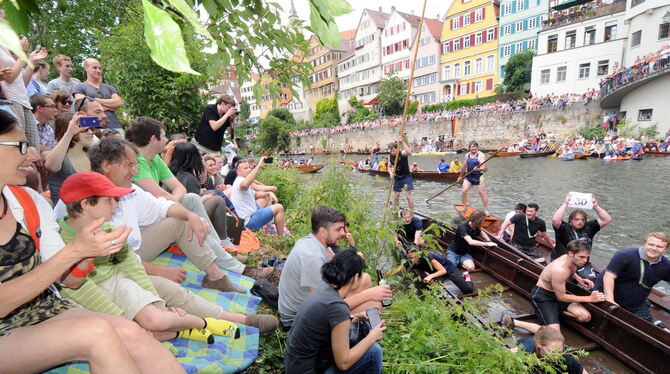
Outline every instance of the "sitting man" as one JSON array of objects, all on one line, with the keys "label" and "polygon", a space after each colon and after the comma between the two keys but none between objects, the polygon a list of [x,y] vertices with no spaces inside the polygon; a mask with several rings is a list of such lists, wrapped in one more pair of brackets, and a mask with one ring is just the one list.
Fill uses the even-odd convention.
[{"label": "sitting man", "polygon": [[[338,241],[346,237],[346,214],[327,206],[318,206],[312,210],[311,217],[312,234],[298,240],[291,251],[284,265],[279,284],[279,309],[281,324],[287,329],[291,326],[304,299],[319,286],[324,284],[320,271],[322,265],[331,260],[334,255],[332,248],[336,246]],[[381,308],[381,301],[390,300],[392,296],[391,288],[387,285],[372,287],[371,277],[364,272],[361,283],[355,293],[345,299],[353,313],[364,311],[373,307]]]},{"label": "sitting man", "polygon": [[642,247],[622,250],[614,254],[605,271],[601,272],[597,279],[597,287],[604,292],[606,300],[617,305],[662,328],[668,329],[661,321],[654,321],[650,313],[648,297],[653,287],[661,280],[670,281],[670,262],[664,255],[670,244],[670,238],[664,232],[652,232],[646,236]]},{"label": "sitting man", "polygon": [[[470,252],[470,247],[474,246],[483,247],[496,247],[495,243],[491,242],[486,232],[481,230],[481,226],[486,217],[485,212],[478,210],[470,215],[467,220],[459,225],[457,229],[454,237],[447,250],[447,258],[456,266],[462,265],[468,272],[475,270],[474,260]],[[481,240],[475,239],[476,238],[481,238]]]},{"label": "sitting man", "polygon": [[421,246],[424,242],[421,238],[423,227],[422,221],[417,217],[413,216],[412,212],[407,208],[405,208],[400,211],[400,215],[402,220],[402,227],[394,233],[396,246],[401,245],[406,248],[411,245]]},{"label": "sitting man", "polygon": [[448,172],[455,173],[459,173],[462,167],[462,165],[460,162],[458,157],[455,157],[449,165],[449,167]]},{"label": "sitting man", "polygon": [[[147,117],[140,117],[126,130],[126,137],[138,147],[137,162],[137,172],[132,181],[155,197],[173,201],[194,213],[203,220],[206,230],[205,240],[206,244],[216,255],[216,263],[220,268],[245,275],[257,279],[266,278],[271,275],[274,269],[269,267],[263,269],[247,267],[223,249],[221,245],[230,248],[234,248],[233,243],[227,238],[220,238],[210,220],[201,197],[193,193],[186,193],[186,189],[172,173],[160,155],[165,150],[168,140],[165,134],[164,125],[155,119]],[[168,192],[160,187],[161,183],[172,191]]]},{"label": "sitting man", "polygon": [[[514,210],[507,213],[504,220],[510,220],[514,215],[519,214],[525,214],[527,208],[526,204],[522,203],[515,204]],[[514,232],[514,224],[510,224],[502,234],[502,238],[505,242],[510,243],[512,237]]]},{"label": "sitting man", "polygon": [[513,235],[511,241],[511,245],[530,257],[539,262],[544,261],[543,255],[538,252],[535,238],[538,234],[553,247],[553,242],[546,232],[546,226],[545,221],[536,216],[540,206],[534,203],[529,203],[525,214],[516,214],[511,218],[504,221],[500,230],[499,239],[502,239],[502,234],[510,224],[515,224]]},{"label": "sitting man", "polygon": [[440,160],[437,166],[437,171],[441,173],[444,173],[449,171],[449,163],[446,162],[445,159],[440,159]]},{"label": "sitting man", "polygon": [[257,231],[274,219],[275,224],[278,236],[285,234],[285,226],[284,209],[283,205],[278,203],[262,208],[258,206],[254,192],[256,187],[262,192],[274,192],[277,188],[274,186],[266,186],[258,184],[254,184],[257,174],[264,165],[265,157],[261,157],[257,165],[252,168],[248,160],[238,160],[236,170],[237,176],[231,188],[231,200],[240,218],[245,219],[245,227],[253,231]]}]

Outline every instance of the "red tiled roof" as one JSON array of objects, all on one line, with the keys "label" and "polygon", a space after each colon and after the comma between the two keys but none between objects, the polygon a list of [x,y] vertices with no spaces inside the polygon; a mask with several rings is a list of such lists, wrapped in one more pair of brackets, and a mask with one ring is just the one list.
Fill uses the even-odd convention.
[{"label": "red tiled roof", "polygon": [[432,19],[425,19],[424,21],[428,28],[432,36],[440,41],[443,26],[443,22],[438,20]]},{"label": "red tiled roof", "polygon": [[340,34],[342,40],[349,40],[354,39],[356,33],[356,29],[353,29],[349,30],[341,31]]}]

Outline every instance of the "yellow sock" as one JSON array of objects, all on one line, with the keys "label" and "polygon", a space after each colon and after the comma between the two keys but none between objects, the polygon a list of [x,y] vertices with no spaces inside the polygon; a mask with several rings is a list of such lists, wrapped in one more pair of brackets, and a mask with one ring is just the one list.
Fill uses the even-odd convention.
[{"label": "yellow sock", "polygon": [[240,333],[237,324],[232,322],[220,319],[216,319],[211,317],[204,318],[205,322],[205,329],[216,335],[228,337],[233,337],[236,339],[240,337]]},{"label": "yellow sock", "polygon": [[197,329],[192,329],[184,330],[177,332],[177,338],[182,338],[200,341],[205,342],[209,344],[214,344],[214,338],[211,332],[206,329]]}]

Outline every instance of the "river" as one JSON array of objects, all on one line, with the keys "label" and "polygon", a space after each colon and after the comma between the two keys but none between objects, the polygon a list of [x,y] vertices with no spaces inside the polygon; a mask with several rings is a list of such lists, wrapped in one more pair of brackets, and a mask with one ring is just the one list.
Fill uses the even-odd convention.
[{"label": "river", "polygon": [[[595,236],[592,256],[600,262],[607,263],[613,254],[620,249],[641,246],[645,235],[653,231],[670,232],[670,217],[669,206],[666,200],[670,195],[670,156],[649,156],[641,161],[606,161],[594,158],[571,161],[561,161],[551,157],[528,159],[513,157],[492,159],[487,163],[488,169],[484,177],[490,206],[490,214],[500,217],[511,211],[516,203],[537,203],[540,208],[538,216],[546,221],[550,236],[554,238],[551,218],[554,212],[562,203],[567,193],[571,191],[594,193],[600,206],[611,215],[613,221]],[[446,213],[457,215],[453,204],[460,204],[460,185],[455,186],[427,204],[426,199],[449,185],[445,182],[414,180],[415,211],[431,216]],[[390,179],[360,173],[360,178],[370,181],[378,191],[374,196],[382,205],[385,201]],[[416,162],[422,170],[435,170],[440,156],[410,156],[410,163]],[[469,205],[478,208],[482,207],[480,197],[472,188],[469,194]],[[338,156],[314,156],[314,164],[341,158]],[[448,163],[456,156],[463,160],[464,154],[444,156]],[[364,156],[347,155],[345,159],[353,161]],[[595,212],[588,211],[589,219],[596,218]],[[670,292],[666,283],[659,287]],[[400,205],[406,205],[406,201],[402,195]]]}]

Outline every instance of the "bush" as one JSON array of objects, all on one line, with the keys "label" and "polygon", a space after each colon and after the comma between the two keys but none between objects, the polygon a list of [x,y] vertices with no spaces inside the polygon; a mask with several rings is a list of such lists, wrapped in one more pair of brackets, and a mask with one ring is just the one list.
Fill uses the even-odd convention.
[{"label": "bush", "polygon": [[417,113],[418,112],[419,102],[415,100],[410,105],[407,112],[408,115],[413,115]]},{"label": "bush", "polygon": [[422,112],[426,113],[431,112],[446,110],[454,110],[463,107],[469,107],[491,103],[495,102],[498,100],[496,95],[482,98],[456,100],[443,103],[434,104],[426,105],[422,108]]},{"label": "bush", "polygon": [[588,140],[593,140],[596,136],[600,139],[603,139],[606,135],[606,131],[598,124],[594,126],[592,125],[586,125],[578,129],[576,132]]},{"label": "bush", "polygon": [[283,169],[273,164],[263,167],[257,176],[258,180],[267,185],[276,186],[277,190],[275,193],[281,203],[284,205],[285,209],[291,209],[297,198],[297,196],[301,182],[301,178],[297,170],[292,168]]}]

